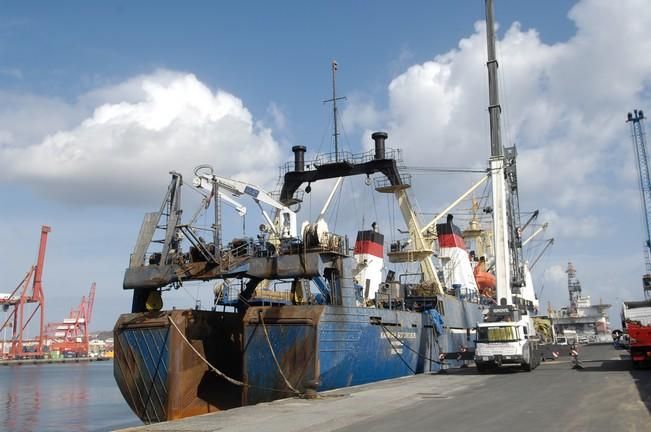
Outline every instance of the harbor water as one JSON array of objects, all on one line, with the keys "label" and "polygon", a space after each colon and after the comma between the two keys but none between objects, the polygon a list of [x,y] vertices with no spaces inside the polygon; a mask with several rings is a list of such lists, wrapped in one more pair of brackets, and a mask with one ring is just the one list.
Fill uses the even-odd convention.
[{"label": "harbor water", "polygon": [[113,377],[113,361],[108,361],[87,363],[0,366],[0,430],[8,432],[51,431],[106,431],[143,424],[131,411],[118,390]]}]

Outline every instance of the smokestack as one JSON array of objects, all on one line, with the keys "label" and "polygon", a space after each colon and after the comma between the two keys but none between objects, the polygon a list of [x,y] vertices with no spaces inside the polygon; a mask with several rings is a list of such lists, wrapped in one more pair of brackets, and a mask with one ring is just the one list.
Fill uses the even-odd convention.
[{"label": "smokestack", "polygon": [[303,172],[304,170],[304,155],[306,151],[306,147],[304,146],[294,146],[293,145],[292,150],[294,152],[295,158],[295,166],[294,170],[298,172]]},{"label": "smokestack", "polygon": [[388,137],[388,134],[385,132],[374,132],[371,136],[375,143],[375,159],[377,160],[381,159],[385,159],[385,141]]}]

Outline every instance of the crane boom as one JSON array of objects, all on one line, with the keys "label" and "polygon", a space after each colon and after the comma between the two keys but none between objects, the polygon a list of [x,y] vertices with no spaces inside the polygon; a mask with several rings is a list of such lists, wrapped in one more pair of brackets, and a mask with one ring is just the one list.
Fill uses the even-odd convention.
[{"label": "crane boom", "polygon": [[646,272],[643,278],[643,287],[646,298],[651,294],[651,176],[649,170],[649,162],[643,122],[645,118],[642,110],[634,110],[633,113],[628,112],[627,121],[631,126],[631,133],[636,155],[642,200],[643,212],[645,223],[646,232],[645,247],[645,260]]},{"label": "crane boom", "polygon": [[[256,185],[237,180],[219,176],[202,174],[195,177],[193,181],[193,186],[211,190],[213,181],[216,181],[219,188],[224,189],[237,197],[244,195],[250,196],[257,204],[264,203],[274,208],[280,212],[279,217],[280,230],[279,235],[280,238],[295,238],[297,233],[296,220],[296,215],[293,211]],[[263,215],[268,222],[273,226],[271,220],[264,210],[262,210]]]}]

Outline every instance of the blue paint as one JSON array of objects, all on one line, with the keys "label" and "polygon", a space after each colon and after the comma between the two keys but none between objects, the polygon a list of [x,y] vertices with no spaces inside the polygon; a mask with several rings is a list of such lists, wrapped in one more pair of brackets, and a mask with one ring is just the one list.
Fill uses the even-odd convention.
[{"label": "blue paint", "polygon": [[[440,313],[434,310],[419,312],[373,308],[326,305],[251,306],[244,316],[226,313],[234,318],[222,331],[234,330],[238,325],[242,331],[242,379],[247,385],[244,389],[235,386],[228,391],[243,391],[243,404],[251,404],[293,396],[271,354],[272,348],[281,368],[292,386],[303,392],[311,388],[321,391],[368,383],[462,365],[456,354],[462,347],[474,349],[474,326],[481,318],[481,307],[477,304],[464,302],[452,296],[440,298]],[[116,330],[116,357],[115,376],[121,390],[134,411],[146,422],[166,420],[168,399],[175,396],[168,394],[168,367],[183,350],[169,347],[169,327],[151,327],[143,324],[148,320],[144,319],[131,328],[132,319]],[[268,341],[257,316],[262,311],[269,337]],[[128,364],[117,361],[118,348],[122,350],[121,356],[134,360]],[[443,365],[438,362],[441,354],[446,358]]]},{"label": "blue paint", "polygon": [[[311,380],[320,382],[316,390],[320,391],[362,384],[419,373],[439,370],[441,366],[438,362],[440,353],[454,353],[463,348],[472,348],[474,344],[474,332],[470,331],[469,323],[481,320],[481,309],[475,304],[465,304],[452,297],[445,299],[445,322],[439,314],[428,311],[421,313],[406,311],[357,307],[327,306],[289,306],[283,309],[287,316],[308,316],[300,312],[315,308],[322,308],[317,320],[312,324],[299,324],[266,322],[269,339],[283,370],[292,385],[303,392]],[[250,404],[270,400],[290,394],[279,390],[288,390],[283,379],[273,361],[265,335],[258,323],[245,323],[244,378],[249,387],[245,401]],[[454,358],[445,361],[446,367],[457,367],[462,364]],[[300,357],[294,358],[297,348],[304,351]],[[301,364],[301,370],[294,370],[297,364]]]},{"label": "blue paint", "polygon": [[[168,395],[167,385],[169,353],[169,327],[153,327],[151,328],[125,328],[117,334],[116,347],[121,346],[134,359],[134,364],[130,366],[119,362],[114,362],[114,375],[125,398],[130,405],[135,402],[143,409],[145,421],[163,421],[167,415],[166,411]],[[127,380],[132,384],[128,386],[120,385],[122,380]],[[126,390],[131,393],[127,397]]]}]

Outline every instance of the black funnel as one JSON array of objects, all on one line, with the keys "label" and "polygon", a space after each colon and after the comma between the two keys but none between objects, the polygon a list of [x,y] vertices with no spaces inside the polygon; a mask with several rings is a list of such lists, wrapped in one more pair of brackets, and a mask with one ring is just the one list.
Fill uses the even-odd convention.
[{"label": "black funnel", "polygon": [[306,147],[304,146],[294,146],[293,145],[292,150],[294,152],[295,158],[295,166],[294,170],[298,172],[303,172],[304,170],[304,155],[306,151]]},{"label": "black funnel", "polygon": [[385,159],[385,141],[388,137],[388,134],[385,132],[374,132],[371,136],[375,143],[375,159],[377,160],[381,159]]}]

